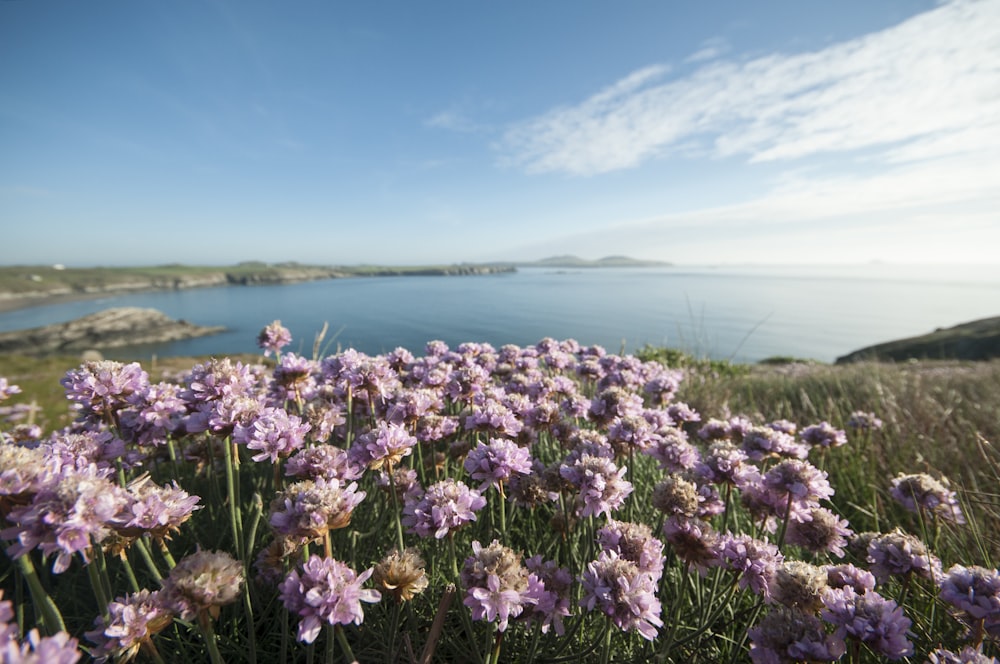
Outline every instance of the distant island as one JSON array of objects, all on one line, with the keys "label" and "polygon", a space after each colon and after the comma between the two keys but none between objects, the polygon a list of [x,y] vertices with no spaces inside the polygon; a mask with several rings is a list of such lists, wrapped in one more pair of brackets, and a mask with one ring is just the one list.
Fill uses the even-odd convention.
[{"label": "distant island", "polygon": [[585,259],[572,255],[560,255],[529,262],[514,262],[513,265],[520,267],[544,267],[577,268],[628,267],[672,267],[671,263],[667,262],[635,259],[630,257],[617,255],[609,256],[595,260]]},{"label": "distant island", "polygon": [[144,267],[100,267],[72,268],[59,265],[37,266],[0,266],[0,312],[35,305],[138,292],[228,286],[243,286],[285,284],[325,279],[390,276],[467,276],[510,273],[521,267],[590,268],[611,267],[659,267],[671,265],[663,262],[638,260],[624,256],[611,256],[594,260],[565,255],[527,262],[464,263],[445,265],[386,266],[378,265],[330,266],[303,265],[295,262],[269,263],[250,261],[231,266],[194,266],[175,264]]}]

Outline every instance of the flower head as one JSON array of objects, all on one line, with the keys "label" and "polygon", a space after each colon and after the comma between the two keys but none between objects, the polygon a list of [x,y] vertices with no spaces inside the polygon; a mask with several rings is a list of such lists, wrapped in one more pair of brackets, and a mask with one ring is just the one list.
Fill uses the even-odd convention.
[{"label": "flower head", "polygon": [[940,481],[923,472],[918,474],[901,474],[891,481],[890,495],[905,508],[912,512],[924,511],[946,520],[952,521],[959,524],[964,524],[965,520],[954,491],[948,488],[947,480]]},{"label": "flower head", "polygon": [[500,486],[516,475],[526,475],[531,473],[532,465],[530,453],[527,448],[521,447],[512,441],[500,438],[493,438],[487,443],[480,443],[470,451],[464,463],[465,470],[470,473],[472,479],[480,481],[479,491],[482,491],[491,486]]},{"label": "flower head", "polygon": [[471,489],[463,483],[450,478],[429,486],[424,492],[414,492],[407,495],[405,499],[402,522],[412,532],[421,537],[435,536],[439,540],[452,531],[476,519],[476,512],[485,506],[486,501],[478,491]]},{"label": "flower head", "polygon": [[907,637],[911,622],[894,601],[885,598],[873,590],[859,594],[850,586],[842,588],[825,590],[822,599],[825,608],[821,612],[822,618],[837,628],[835,634],[842,639],[852,638],[862,642],[878,654],[893,660],[913,654],[913,646]]},{"label": "flower head", "polygon": [[348,484],[336,478],[313,480],[303,480],[290,485],[276,496],[271,504],[269,523],[279,535],[309,539],[322,537],[330,530],[342,528],[350,524],[353,509],[366,497],[365,491],[357,491],[357,483],[352,482]]},{"label": "flower head", "polygon": [[461,574],[462,583],[468,592],[462,603],[471,608],[473,620],[497,621],[499,631],[505,631],[510,619],[520,615],[526,604],[534,601],[526,592],[528,585],[528,573],[522,565],[520,555],[494,539],[490,546],[484,547],[477,541],[472,542],[473,555],[466,559]]},{"label": "flower head", "polygon": [[111,659],[117,662],[129,662],[137,655],[142,645],[173,622],[174,614],[161,601],[161,591],[142,590],[116,599],[107,606],[108,617],[99,616],[95,621],[95,629],[86,633],[87,638],[97,645],[91,653],[99,663]]},{"label": "flower head", "polygon": [[280,320],[276,320],[264,327],[257,336],[257,345],[264,350],[264,357],[269,356],[272,352],[278,355],[283,348],[291,343],[292,337],[290,331],[281,324]]},{"label": "flower head", "polygon": [[826,633],[820,620],[813,615],[799,610],[778,609],[770,612],[748,631],[750,639],[750,658],[756,664],[792,664],[805,661],[810,662],[837,661],[846,651],[844,641]]},{"label": "flower head", "polygon": [[205,551],[200,549],[194,553],[184,558],[171,570],[169,575],[163,582],[161,593],[164,607],[177,614],[183,619],[189,619],[202,612],[206,612],[214,618],[218,617],[220,607],[235,602],[240,596],[244,580],[243,565],[228,553],[219,551]]},{"label": "flower head", "polygon": [[651,575],[641,572],[635,564],[618,556],[615,551],[602,551],[596,560],[589,563],[580,578],[584,593],[579,603],[588,610],[597,610],[611,618],[615,625],[624,631],[636,631],[644,638],[651,641],[656,638],[657,628],[664,626],[660,617],[661,605],[656,596],[656,584]]},{"label": "flower head", "polygon": [[374,567],[372,578],[375,585],[390,595],[398,602],[411,600],[414,596],[422,592],[427,588],[429,581],[425,571],[425,563],[415,548],[408,548],[402,551],[394,549]]},{"label": "flower head", "polygon": [[362,624],[364,617],[361,602],[374,603],[381,599],[380,593],[372,589],[362,589],[362,585],[374,572],[370,569],[359,575],[345,564],[334,559],[312,555],[302,566],[301,574],[296,570],[291,571],[279,587],[281,599],[287,610],[301,616],[297,637],[300,642],[311,643],[317,638],[323,624]]}]

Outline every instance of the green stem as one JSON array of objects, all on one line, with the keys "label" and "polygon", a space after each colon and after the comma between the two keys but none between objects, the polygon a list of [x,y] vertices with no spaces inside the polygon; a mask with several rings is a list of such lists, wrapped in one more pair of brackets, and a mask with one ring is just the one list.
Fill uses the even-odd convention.
[{"label": "green stem", "polygon": [[211,618],[204,609],[199,614],[199,625],[207,646],[212,664],[224,664],[224,661],[219,651],[215,633]]},{"label": "green stem", "polygon": [[44,629],[50,636],[66,629],[61,615],[55,603],[45,590],[42,585],[29,554],[25,554],[17,558],[21,573],[27,582],[30,594],[34,605],[42,616]]},{"label": "green stem", "polygon": [[240,515],[240,508],[238,504],[237,483],[236,475],[238,471],[233,454],[232,444],[228,438],[223,443],[225,454],[225,464],[227,495],[229,509],[230,523],[232,534],[237,550],[238,558],[246,561],[242,531],[242,527]]},{"label": "green stem", "polygon": [[111,600],[104,587],[96,563],[93,561],[85,566],[87,571],[92,590],[99,606],[101,615],[106,619],[109,617],[108,607]]},{"label": "green stem", "polygon": [[138,593],[141,589],[138,583],[136,575],[128,557],[128,553],[127,550],[122,552],[120,557],[131,587],[134,592]]},{"label": "green stem", "polygon": [[336,624],[334,627],[337,638],[349,662],[356,662],[357,660],[354,655],[343,629],[342,625]]},{"label": "green stem", "polygon": [[147,568],[147,569],[157,582],[162,581],[162,575],[156,566],[145,540],[142,537],[134,541],[135,548],[139,551],[140,556],[143,560]]}]

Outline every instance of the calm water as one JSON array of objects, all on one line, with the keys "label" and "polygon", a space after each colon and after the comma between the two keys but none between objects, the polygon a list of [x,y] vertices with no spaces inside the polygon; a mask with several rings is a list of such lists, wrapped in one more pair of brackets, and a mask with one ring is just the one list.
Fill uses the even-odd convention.
[{"label": "calm water", "polygon": [[331,280],[283,286],[217,288],[140,294],[32,308],[0,314],[0,330],[20,329],[65,321],[112,306],[149,306],[201,325],[225,325],[230,331],[211,337],[131,349],[116,357],[223,354],[256,351],[255,334],[268,323],[279,318],[295,337],[292,350],[310,353],[313,337],[326,320],[334,346],[352,347],[372,355],[402,346],[420,354],[426,341],[440,339],[453,346],[465,341],[528,345],[546,336],[630,351],[647,343],[675,346],[706,356],[752,362],[775,354],[830,360],[866,345],[927,332],[974,319],[1000,315],[1000,266],[925,268],[875,265],[846,268],[765,267],[608,269],[590,270],[521,269],[517,273],[467,277],[389,277]]}]

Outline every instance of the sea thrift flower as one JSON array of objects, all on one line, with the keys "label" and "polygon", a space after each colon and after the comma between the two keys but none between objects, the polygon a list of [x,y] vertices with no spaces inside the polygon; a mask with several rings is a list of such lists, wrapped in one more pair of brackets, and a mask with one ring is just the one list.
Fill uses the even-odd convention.
[{"label": "sea thrift flower", "polygon": [[189,519],[195,510],[199,509],[200,496],[192,496],[178,486],[175,480],[170,486],[157,486],[150,478],[148,474],[143,474],[129,483],[127,487],[130,503],[115,528],[121,535],[132,537],[147,533],[155,540],[169,539],[170,534],[179,530],[181,525]]},{"label": "sea thrift flower", "polygon": [[912,512],[925,511],[943,519],[964,525],[965,521],[955,493],[949,489],[947,480],[939,481],[927,474],[901,474],[891,481],[890,495],[906,509]]},{"label": "sea thrift flower", "polygon": [[162,604],[159,591],[142,590],[116,599],[107,606],[108,618],[100,616],[95,620],[96,629],[86,633],[86,638],[97,645],[91,652],[97,662],[104,662],[111,659],[117,662],[127,662],[133,659],[144,644],[149,644],[152,637],[170,625],[174,619],[174,614]]},{"label": "sea thrift flower", "polygon": [[788,523],[785,541],[790,544],[797,545],[814,554],[829,552],[838,557],[844,557],[848,539],[853,535],[846,520],[840,518],[828,509],[823,507],[814,507],[805,511],[794,513]]},{"label": "sea thrift flower", "polygon": [[471,478],[480,482],[479,490],[483,491],[490,486],[498,487],[502,491],[503,484],[515,475],[526,475],[532,471],[532,463],[529,450],[507,439],[492,438],[488,443],[480,443],[470,451],[464,463],[465,470],[470,473]]},{"label": "sea thrift flower", "polygon": [[941,648],[935,650],[928,655],[927,664],[996,664],[998,660],[971,647],[966,647],[957,653]]},{"label": "sea thrift flower", "polygon": [[111,422],[118,410],[126,407],[132,394],[144,392],[148,385],[148,376],[138,363],[125,364],[113,361],[93,361],[85,363],[78,368],[68,371],[60,382],[66,390],[66,398],[73,402],[73,408],[79,412],[82,419],[93,422]]},{"label": "sea thrift flower", "polygon": [[56,470],[48,465],[49,458],[39,449],[4,443],[0,443],[0,521],[14,505],[23,505],[31,501],[31,497],[45,487],[57,481]]},{"label": "sea thrift flower", "polygon": [[852,413],[848,421],[847,426],[852,429],[864,431],[877,431],[883,429],[883,422],[874,413],[857,410]]},{"label": "sea thrift flower", "polygon": [[703,576],[707,573],[708,569],[721,564],[721,547],[723,540],[712,528],[709,524],[699,519],[689,519],[678,516],[672,516],[665,521],[663,527],[664,537],[666,541],[672,548],[675,554],[688,565],[689,569],[695,569]]},{"label": "sea thrift flower", "polygon": [[280,598],[287,610],[301,617],[297,638],[300,642],[311,643],[317,638],[324,623],[330,625],[362,624],[364,617],[361,602],[374,603],[381,599],[380,593],[372,589],[362,589],[362,585],[373,573],[372,568],[359,575],[344,563],[331,558],[322,558],[313,554],[302,566],[301,574],[296,570],[291,571],[279,588]]},{"label": "sea thrift flower", "polygon": [[748,457],[745,452],[728,442],[717,442],[712,444],[694,469],[695,473],[706,482],[720,484],[738,484],[745,470],[745,463]]},{"label": "sea thrift flower", "polygon": [[349,450],[349,457],[351,461],[355,465],[377,470],[386,465],[396,468],[403,458],[412,454],[412,448],[418,443],[417,439],[409,434],[404,427],[397,425],[380,422],[375,429],[359,436]]},{"label": "sea thrift flower", "polygon": [[557,635],[562,636],[565,632],[562,618],[571,615],[569,597],[573,579],[569,571],[561,567],[554,561],[543,561],[539,554],[526,560],[525,564],[529,572],[527,594],[534,599],[534,603],[526,604],[521,617],[529,622],[535,619],[541,620],[541,632],[546,634],[553,625]]},{"label": "sea thrift flower", "polygon": [[693,469],[700,460],[700,455],[697,449],[689,443],[687,434],[683,431],[674,427],[658,430],[659,436],[643,452],[657,460],[661,469],[673,473],[687,471]]},{"label": "sea thrift flower", "polygon": [[992,622],[1000,620],[1000,574],[997,570],[976,566],[967,567],[955,564],[949,569],[940,581],[940,598],[977,620],[985,618]]},{"label": "sea thrift flower", "polygon": [[869,542],[867,550],[867,559],[870,564],[870,570],[880,583],[884,583],[892,576],[906,576],[910,574],[933,580],[941,574],[941,562],[929,552],[924,544],[917,538],[897,529],[891,533],[877,535]]},{"label": "sea thrift flower", "polygon": [[609,424],[607,438],[617,456],[624,457],[634,452],[642,452],[656,444],[660,436],[654,432],[651,426],[644,418],[637,416],[628,416],[615,419]]},{"label": "sea thrift flower", "polygon": [[267,459],[274,463],[303,447],[305,434],[309,431],[310,426],[295,415],[289,415],[284,409],[267,407],[247,426],[237,424],[233,433],[233,440],[238,443],[245,444],[248,449],[259,452],[251,457],[258,462]]},{"label": "sea thrift flower", "polygon": [[678,475],[671,475],[660,481],[654,488],[651,501],[653,506],[668,516],[679,516],[692,518],[698,515],[700,504],[703,500],[699,493],[698,486]]},{"label": "sea thrift flower", "polygon": [[468,593],[462,603],[471,608],[473,620],[497,621],[499,632],[506,631],[509,619],[521,615],[525,604],[535,601],[525,593],[528,586],[528,573],[521,564],[519,554],[493,540],[489,547],[482,547],[478,540],[472,543],[473,555],[466,559],[461,574],[461,580]]},{"label": "sea thrift flower", "polygon": [[403,511],[402,521],[409,531],[421,537],[433,536],[439,539],[469,522],[476,520],[476,512],[485,506],[486,501],[478,491],[471,489],[463,483],[450,478],[429,486],[423,493],[412,493],[406,496]]},{"label": "sea thrift flower", "polygon": [[244,580],[243,565],[226,552],[214,551],[207,551],[199,550],[179,561],[164,581],[161,596],[164,608],[177,614],[183,619],[188,620],[203,612],[207,612],[212,618],[218,618],[221,606],[235,602],[240,596]]},{"label": "sea thrift flower", "polygon": [[768,613],[753,627],[748,630],[750,641],[750,658],[756,664],[793,664],[799,662],[816,662],[835,661],[842,657],[846,650],[843,640],[827,634],[818,618],[800,610],[777,609]]},{"label": "sea thrift flower", "polygon": [[894,660],[913,654],[913,647],[907,637],[911,622],[894,602],[873,591],[858,594],[851,586],[839,589],[829,589],[823,593],[824,608],[821,613],[823,619],[837,628],[835,635],[842,639],[852,638],[862,642],[876,653],[889,659]]},{"label": "sea thrift flower", "polygon": [[827,570],[801,561],[791,560],[783,562],[777,569],[769,584],[769,596],[772,601],[793,609],[797,609],[815,614],[822,606],[821,595],[827,588]]},{"label": "sea thrift flower", "polygon": [[652,641],[657,637],[657,628],[664,626],[660,618],[661,606],[656,596],[657,589],[654,579],[648,574],[640,572],[634,563],[620,558],[615,551],[602,551],[596,560],[589,563],[580,578],[584,594],[579,603],[589,611],[596,609],[610,618],[615,625],[624,631],[638,631],[643,638]]},{"label": "sea thrift flower", "polygon": [[678,426],[694,425],[702,420],[700,414],[684,402],[676,402],[667,407],[667,412],[670,417]]},{"label": "sea thrift flower", "polygon": [[663,552],[663,544],[653,536],[650,528],[646,525],[616,521],[611,518],[607,525],[598,530],[597,537],[598,544],[606,551],[614,551],[620,558],[632,562],[640,572],[650,574],[655,581],[661,578],[665,559]]},{"label": "sea thrift flower", "polygon": [[808,450],[804,444],[800,443],[789,433],[766,426],[754,426],[743,434],[741,447],[751,460],[760,461],[766,458],[782,457],[786,458],[805,459],[808,454]]},{"label": "sea thrift flower", "polygon": [[182,399],[180,386],[172,383],[163,382],[149,385],[141,394],[137,393],[130,399],[131,408],[122,411],[120,421],[121,428],[124,436],[140,445],[165,445],[169,436],[182,429],[187,410],[187,403]]},{"label": "sea thrift flower", "polygon": [[318,388],[315,376],[321,370],[318,362],[291,352],[282,355],[273,373],[273,377],[269,386],[268,395],[271,404],[278,406],[284,406],[287,401],[300,403],[316,396]]},{"label": "sea thrift flower", "polygon": [[777,500],[776,506],[788,500],[802,506],[813,506],[820,500],[829,498],[835,493],[827,479],[827,473],[816,468],[811,464],[805,461],[790,459],[779,463],[765,473],[762,481],[765,488],[772,492]]},{"label": "sea thrift flower", "polygon": [[21,393],[21,389],[19,386],[9,383],[7,378],[3,377],[0,377],[0,401],[3,401],[16,394]]},{"label": "sea thrift flower", "polygon": [[193,404],[206,403],[233,396],[249,396],[254,393],[257,379],[250,367],[239,362],[234,363],[228,358],[213,359],[203,364],[198,364],[193,367],[185,380],[187,386],[181,393],[181,397]]},{"label": "sea thrift flower", "polygon": [[839,588],[850,587],[854,589],[856,593],[861,594],[869,590],[874,590],[876,583],[874,575],[851,564],[841,564],[837,565],[828,565],[824,568],[827,573],[827,585],[831,588]]},{"label": "sea thrift flower", "polygon": [[770,584],[784,558],[776,546],[765,541],[754,539],[748,534],[722,536],[720,548],[720,558],[724,567],[740,574],[739,583],[740,588],[749,588],[755,593],[762,596],[766,599],[770,599]]},{"label": "sea thrift flower", "polygon": [[846,434],[843,430],[837,429],[828,423],[824,421],[818,424],[809,426],[802,430],[800,437],[803,442],[815,447],[826,448],[844,446],[847,442]]},{"label": "sea thrift flower", "polygon": [[314,480],[322,478],[327,479],[337,479],[343,482],[359,479],[364,471],[364,467],[356,465],[350,461],[347,451],[332,445],[323,444],[301,449],[289,457],[285,465],[285,475],[293,478]]},{"label": "sea thrift flower", "polygon": [[272,500],[269,522],[279,535],[309,539],[321,538],[330,530],[342,528],[350,524],[353,509],[366,497],[365,491],[357,491],[357,482],[346,483],[335,478],[329,479],[320,478],[316,480],[303,480],[290,485]]},{"label": "sea thrift flower", "polygon": [[588,414],[591,419],[601,425],[607,425],[617,417],[642,416],[642,398],[619,387],[611,387],[604,390],[592,399]]},{"label": "sea thrift flower", "polygon": [[57,555],[52,570],[58,574],[69,568],[73,554],[79,553],[85,562],[90,562],[90,551],[93,544],[99,544],[111,534],[110,526],[129,502],[124,491],[99,474],[96,467],[90,466],[86,471],[68,472],[55,483],[41,489],[33,498],[31,504],[12,508],[7,520],[12,526],[0,532],[0,537],[18,540],[7,551],[14,559],[37,547],[46,555]]},{"label": "sea thrift flower", "polygon": [[257,345],[264,350],[264,357],[269,356],[272,352],[276,355],[280,354],[281,349],[290,344],[292,340],[292,336],[289,330],[281,325],[280,320],[276,320],[262,329],[257,338]]},{"label": "sea thrift flower", "polygon": [[621,507],[625,500],[633,491],[632,484],[622,478],[628,469],[624,467],[619,469],[610,459],[588,455],[584,455],[571,466],[564,464],[560,467],[560,475],[575,486],[578,491],[576,500],[578,515],[584,517],[594,515],[608,514]]},{"label": "sea thrift flower", "polygon": [[425,571],[425,563],[415,548],[407,548],[401,552],[394,549],[374,567],[372,578],[375,585],[390,595],[398,602],[410,600],[416,595],[422,592],[427,588],[429,581]]}]

